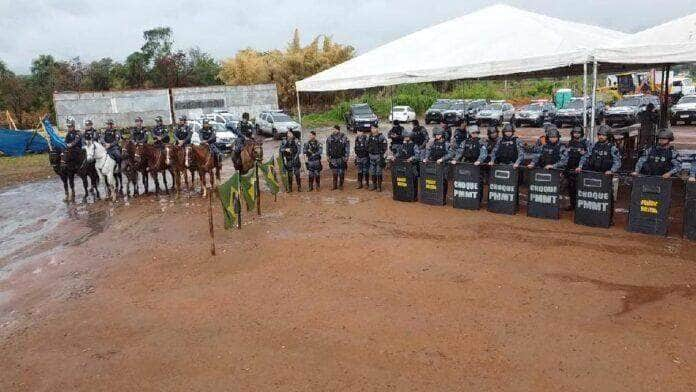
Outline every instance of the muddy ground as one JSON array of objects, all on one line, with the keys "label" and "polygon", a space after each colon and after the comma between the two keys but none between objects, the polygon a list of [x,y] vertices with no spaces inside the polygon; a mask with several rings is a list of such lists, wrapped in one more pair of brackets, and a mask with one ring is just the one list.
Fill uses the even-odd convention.
[{"label": "muddy ground", "polygon": [[[279,194],[277,201],[264,194],[261,216],[245,213],[243,230],[224,231],[219,203],[214,204],[217,256],[210,256],[206,199],[147,196],[113,205],[103,201],[66,205],[60,202],[62,186],[52,179],[0,191],[0,365],[0,391],[115,390],[515,390],[624,391],[649,390],[690,391],[696,387],[696,243],[681,240],[678,231],[666,238],[628,233],[624,230],[625,213],[617,212],[617,226],[607,230],[576,226],[567,212],[559,222],[526,218],[524,213],[508,216],[392,201],[389,187],[382,193],[354,189],[353,171],[344,191],[331,191],[326,170],[321,192]],[[268,142],[268,152],[278,144]]]}]

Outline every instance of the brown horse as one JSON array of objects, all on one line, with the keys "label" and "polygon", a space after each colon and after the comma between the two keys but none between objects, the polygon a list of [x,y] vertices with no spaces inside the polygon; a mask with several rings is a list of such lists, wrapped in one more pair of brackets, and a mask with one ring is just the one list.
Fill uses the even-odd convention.
[{"label": "brown horse", "polygon": [[[210,150],[210,147],[206,144],[201,145],[191,145],[191,151],[193,156],[193,160],[197,166],[202,188],[202,196],[206,198],[207,194],[206,179],[205,174],[208,173],[211,184],[211,189],[214,189],[215,185],[215,176],[219,181],[220,179],[221,164],[216,165],[215,159]],[[213,169],[215,169],[215,175],[213,175]]]},{"label": "brown horse", "polygon": [[255,162],[263,160],[263,154],[262,141],[257,141],[252,138],[248,138],[244,141],[244,145],[239,153],[233,153],[231,159],[236,170],[243,174],[245,174],[254,167]]},{"label": "brown horse", "polygon": [[[185,146],[173,145],[165,145],[165,162],[168,168],[173,175],[174,179],[174,185],[177,191],[177,196],[181,191],[181,176],[183,173],[184,180],[188,194],[190,195],[191,189],[195,184],[195,179],[194,174],[196,169],[192,157],[192,150],[190,145]],[[189,185],[188,172],[191,176],[191,182]]]},{"label": "brown horse", "polygon": [[164,188],[164,192],[168,193],[169,189],[168,187],[166,173],[168,169],[166,162],[165,149],[149,144],[137,144],[135,151],[135,155],[136,162],[143,159],[146,163],[146,171],[149,172],[153,179],[155,184],[155,190],[156,194],[160,194],[160,186],[158,174],[162,175]]},{"label": "brown horse", "polygon": [[[141,178],[144,188],[143,194],[149,193],[149,179],[147,171],[148,163],[146,159],[142,155],[138,148],[141,145],[130,140],[126,142],[124,150],[124,160],[128,159],[127,163],[130,167],[127,166],[126,169],[135,173],[135,179],[132,180],[133,182],[135,195],[137,196],[138,192],[137,181],[137,173],[141,173]],[[129,177],[129,184],[132,178]]]}]

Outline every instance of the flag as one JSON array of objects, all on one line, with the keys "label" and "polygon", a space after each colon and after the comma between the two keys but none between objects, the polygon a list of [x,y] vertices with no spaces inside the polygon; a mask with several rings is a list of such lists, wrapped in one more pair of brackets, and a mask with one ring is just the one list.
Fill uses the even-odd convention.
[{"label": "flag", "polygon": [[239,173],[236,173],[224,183],[218,187],[219,198],[222,204],[222,209],[224,214],[225,228],[228,229],[232,228],[236,223],[241,212],[239,202],[238,204],[239,196],[239,183],[240,185]]},{"label": "flag", "polygon": [[255,170],[250,170],[247,174],[240,176],[241,189],[240,191],[242,194],[246,203],[247,210],[251,210],[255,206],[256,198],[255,184],[256,184]]},{"label": "flag", "polygon": [[288,177],[285,169],[282,155],[279,155],[277,159],[277,164],[283,185],[285,190],[289,189]]},{"label": "flag", "polygon": [[67,146],[63,138],[61,138],[52,126],[47,115],[42,122],[44,129],[49,136],[51,145],[55,148],[60,149],[66,149]]},{"label": "flag", "polygon": [[259,165],[259,169],[261,172],[266,185],[269,189],[271,193],[275,195],[279,192],[280,187],[278,182],[276,178],[275,169],[275,162],[274,157],[271,157],[266,163]]}]

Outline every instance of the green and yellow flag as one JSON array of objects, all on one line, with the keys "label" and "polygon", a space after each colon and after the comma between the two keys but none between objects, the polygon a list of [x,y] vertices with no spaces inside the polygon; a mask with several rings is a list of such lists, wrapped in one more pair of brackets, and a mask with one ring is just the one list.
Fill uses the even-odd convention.
[{"label": "green and yellow flag", "polygon": [[289,187],[288,181],[288,177],[285,169],[282,155],[277,156],[277,165],[279,169],[279,171],[284,188],[286,192]]},{"label": "green and yellow flag", "polygon": [[280,188],[279,184],[276,177],[275,170],[275,161],[273,156],[267,162],[258,166],[266,185],[271,193],[275,195],[279,192]]},{"label": "green and yellow flag", "polygon": [[256,201],[256,194],[255,187],[256,183],[255,170],[251,169],[247,174],[240,176],[241,190],[241,194],[243,195],[248,211],[252,209],[255,205]]},{"label": "green and yellow flag", "polygon": [[235,173],[232,177],[218,187],[219,198],[221,202],[224,215],[224,227],[227,229],[234,227],[241,213],[240,209],[239,194],[239,186],[240,182],[239,173]]}]

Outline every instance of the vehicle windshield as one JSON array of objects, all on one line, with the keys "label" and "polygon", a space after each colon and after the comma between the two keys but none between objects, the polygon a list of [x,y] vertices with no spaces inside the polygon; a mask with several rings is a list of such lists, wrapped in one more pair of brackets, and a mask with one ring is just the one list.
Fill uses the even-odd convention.
[{"label": "vehicle windshield", "polygon": [[431,107],[433,109],[448,109],[451,107],[451,103],[446,101],[437,101],[439,102],[435,102]]},{"label": "vehicle windshield", "polygon": [[451,105],[451,109],[457,110],[461,110],[465,109],[466,105],[466,103],[464,102],[456,102]]},{"label": "vehicle windshield", "polygon": [[678,103],[680,104],[691,103],[696,103],[696,96],[691,96],[687,97],[682,97],[679,101]]},{"label": "vehicle windshield", "polygon": [[493,103],[495,104],[488,104],[482,109],[487,110],[502,110],[502,104],[498,103]]},{"label": "vehicle windshield", "polygon": [[531,104],[523,107],[523,110],[530,111],[542,111],[542,105],[538,104]]},{"label": "vehicle windshield", "polygon": [[407,111],[407,108],[405,107],[400,107],[398,106],[393,108],[393,112],[402,112]]},{"label": "vehicle windshield", "polygon": [[624,106],[632,107],[639,106],[642,104],[642,99],[639,97],[625,97],[616,102],[615,106],[617,107]]},{"label": "vehicle windshield", "polygon": [[226,131],[226,127],[222,124],[218,123],[214,123],[213,125],[212,123],[212,128],[213,128],[215,132],[219,132]]},{"label": "vehicle windshield", "polygon": [[571,100],[566,106],[566,108],[571,109],[583,109],[583,100],[579,99],[575,99],[577,100]]},{"label": "vehicle windshield", "polygon": [[273,117],[274,121],[277,122],[289,122],[293,121],[288,115],[284,114],[280,113],[282,114],[274,114]]}]

